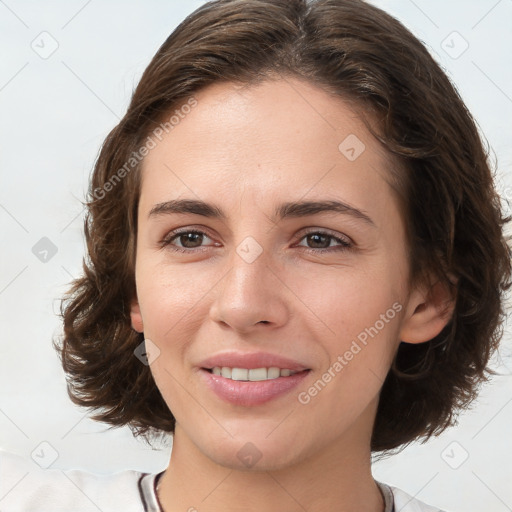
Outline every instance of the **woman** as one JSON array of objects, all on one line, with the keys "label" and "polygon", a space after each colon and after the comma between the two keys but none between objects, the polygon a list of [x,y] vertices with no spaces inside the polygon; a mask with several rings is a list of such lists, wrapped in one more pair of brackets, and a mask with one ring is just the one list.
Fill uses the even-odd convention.
[{"label": "woman", "polygon": [[392,511],[435,510],[398,489],[372,479],[370,457],[439,433],[452,423],[457,410],[469,405],[485,376],[488,360],[500,341],[504,293],[510,286],[510,250],[503,235],[504,220],[486,157],[475,124],[451,83],[420,42],[393,17],[359,0],[217,0],[206,4],[185,19],[160,48],[142,77],[125,116],[105,140],[92,177],[85,230],[88,252],[84,275],[76,281],[63,307],[65,336],[58,348],[74,403],[98,410],[95,419],[117,426],[126,425],[149,441],[165,433],[174,435],[169,468],[158,474],[127,473],[105,482],[77,473],[97,496],[110,495],[112,510],[144,504],[145,510],[225,510]]}]

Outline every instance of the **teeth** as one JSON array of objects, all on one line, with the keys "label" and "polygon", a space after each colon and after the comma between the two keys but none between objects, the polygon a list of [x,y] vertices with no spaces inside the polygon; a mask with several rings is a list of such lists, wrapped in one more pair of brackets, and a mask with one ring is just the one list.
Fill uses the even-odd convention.
[{"label": "teeth", "polygon": [[252,369],[248,370],[247,375],[248,380],[253,381],[258,381],[267,380],[268,378],[268,370],[265,368],[259,368],[257,369]]},{"label": "teeth", "polygon": [[249,380],[248,375],[249,374],[249,370],[240,368],[232,368],[231,370],[231,374],[230,378],[233,380]]},{"label": "teeth", "polygon": [[219,367],[215,367],[211,369],[213,374],[239,381],[261,381],[275,379],[279,377],[287,377],[298,372],[287,369],[281,369],[277,367],[251,369],[241,368]]},{"label": "teeth", "polygon": [[280,376],[281,372],[281,371],[279,368],[275,367],[269,367],[267,371],[267,378],[270,379],[278,378]]}]

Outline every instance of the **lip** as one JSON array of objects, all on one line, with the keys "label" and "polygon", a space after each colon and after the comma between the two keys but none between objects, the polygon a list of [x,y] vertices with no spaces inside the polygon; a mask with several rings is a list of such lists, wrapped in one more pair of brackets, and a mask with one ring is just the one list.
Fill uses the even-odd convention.
[{"label": "lip", "polygon": [[242,406],[254,406],[262,404],[274,399],[287,393],[297,386],[310,372],[310,370],[304,370],[290,376],[262,381],[236,381],[214,374],[203,368],[201,368],[199,372],[202,382],[220,398],[232,404]]},{"label": "lip", "polygon": [[300,372],[311,368],[301,363],[285,357],[275,354],[262,352],[252,353],[226,352],[217,354],[206,359],[198,364],[199,368],[210,369],[217,366],[220,367],[242,368],[253,369],[265,367],[278,367],[282,369],[289,369],[296,372]]},{"label": "lip", "polygon": [[[257,353],[248,353],[227,352],[214,355],[204,360],[198,365],[200,378],[203,384],[217,395],[221,399],[234,405],[243,406],[256,406],[270,401],[286,394],[299,385],[310,372],[311,368],[297,361],[275,354],[261,352]],[[208,370],[216,366],[220,367],[243,368],[250,369],[276,367],[283,369],[289,369],[297,373],[287,377],[280,377],[263,381],[236,381],[212,373]]]}]

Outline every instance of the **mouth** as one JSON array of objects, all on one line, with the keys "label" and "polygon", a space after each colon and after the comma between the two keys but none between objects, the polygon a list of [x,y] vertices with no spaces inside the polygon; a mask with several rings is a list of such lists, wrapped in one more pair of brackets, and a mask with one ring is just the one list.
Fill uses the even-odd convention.
[{"label": "mouth", "polygon": [[264,404],[278,398],[284,400],[290,395],[292,390],[301,384],[311,371],[311,369],[307,369],[295,371],[286,368],[272,367],[253,368],[227,367],[202,367],[199,372],[202,383],[218,398],[233,405],[247,407],[252,407]]},{"label": "mouth", "polygon": [[218,352],[197,364],[198,372],[202,384],[209,390],[213,392],[213,397],[234,405],[243,406],[255,406],[279,398],[283,400],[290,398],[292,389],[298,386],[312,372],[312,368],[297,359],[292,359],[283,355],[267,352],[244,352],[231,350],[233,351]]}]

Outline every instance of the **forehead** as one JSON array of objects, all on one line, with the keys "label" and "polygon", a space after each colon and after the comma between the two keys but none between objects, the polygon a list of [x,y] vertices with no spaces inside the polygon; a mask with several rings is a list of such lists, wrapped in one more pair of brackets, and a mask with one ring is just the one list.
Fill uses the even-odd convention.
[{"label": "forehead", "polygon": [[240,204],[247,200],[272,203],[286,196],[295,200],[302,197],[342,198],[349,202],[385,207],[392,193],[387,186],[389,158],[347,102],[328,94],[317,86],[291,78],[263,82],[257,85],[243,86],[229,82],[215,83],[194,94],[196,105],[180,112],[179,106],[172,114],[179,120],[146,157],[143,163],[143,181],[141,201],[159,202],[181,195],[209,196],[227,205],[235,201]]}]

